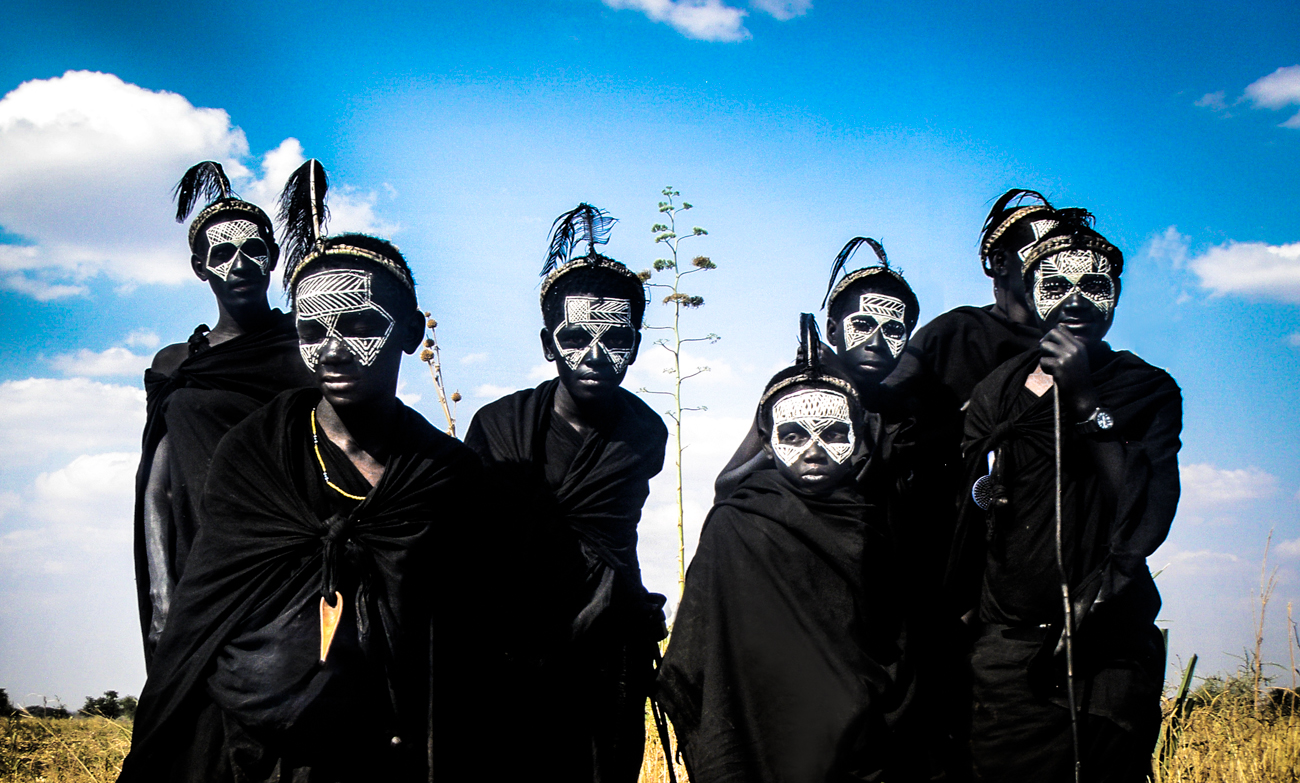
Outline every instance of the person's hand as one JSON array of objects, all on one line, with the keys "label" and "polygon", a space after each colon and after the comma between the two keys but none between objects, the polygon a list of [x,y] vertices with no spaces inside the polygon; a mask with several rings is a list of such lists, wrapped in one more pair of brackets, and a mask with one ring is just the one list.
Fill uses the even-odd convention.
[{"label": "person's hand", "polygon": [[1058,326],[1046,334],[1040,341],[1041,360],[1040,364],[1044,372],[1048,373],[1059,386],[1063,404],[1072,407],[1080,420],[1089,416],[1098,405],[1098,397],[1092,381],[1088,354],[1084,343],[1062,326]]}]

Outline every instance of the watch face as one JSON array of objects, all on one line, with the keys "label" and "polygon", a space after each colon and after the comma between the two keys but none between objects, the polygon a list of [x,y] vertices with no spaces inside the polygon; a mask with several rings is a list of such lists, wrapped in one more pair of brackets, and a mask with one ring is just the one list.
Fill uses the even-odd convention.
[{"label": "watch face", "polygon": [[1108,411],[1102,410],[1098,410],[1095,417],[1096,425],[1102,430],[1108,430],[1112,428],[1114,423],[1113,417]]}]

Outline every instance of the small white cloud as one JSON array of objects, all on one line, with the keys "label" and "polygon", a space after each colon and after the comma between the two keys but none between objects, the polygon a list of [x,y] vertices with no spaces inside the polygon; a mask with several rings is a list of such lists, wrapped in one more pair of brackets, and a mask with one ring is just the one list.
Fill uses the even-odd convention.
[{"label": "small white cloud", "polygon": [[396,395],[401,402],[409,407],[414,407],[424,396],[419,393],[408,391],[405,379],[400,379]]},{"label": "small white cloud", "polygon": [[749,39],[751,35],[743,23],[746,11],[727,5],[720,0],[602,0],[606,5],[617,10],[628,9],[639,11],[655,22],[666,23],[690,39],[717,42],[735,42]]},{"label": "small white cloud", "polygon": [[1286,341],[1289,346],[1295,348],[1300,348],[1300,332],[1290,334],[1286,337]]},{"label": "small white cloud", "polygon": [[81,349],[74,353],[58,355],[51,360],[53,367],[66,376],[98,377],[105,376],[128,376],[140,375],[151,363],[150,357],[135,354],[123,347],[113,347],[100,352],[95,352],[88,349]]},{"label": "small white cloud", "polygon": [[[1293,105],[1300,105],[1300,65],[1282,67],[1247,86],[1244,97],[1250,100],[1256,108],[1280,109]],[[1288,128],[1300,128],[1300,112],[1280,124]]]},{"label": "small white cloud", "polygon": [[540,382],[549,380],[557,376],[555,366],[552,362],[546,362],[532,366],[529,371],[526,380]]},{"label": "small white cloud", "polygon": [[22,503],[21,497],[18,493],[10,491],[0,492],[0,520],[3,520],[8,514],[21,507]]},{"label": "small white cloud", "polygon": [[124,340],[125,345],[131,347],[136,347],[148,349],[153,349],[158,347],[161,341],[157,334],[148,330],[134,330]]},{"label": "small white cloud", "polygon": [[477,398],[489,398],[496,399],[512,393],[517,389],[490,384],[483,384],[474,388],[473,395]]},{"label": "small white cloud", "polygon": [[1275,246],[1259,242],[1231,242],[1212,248],[1190,260],[1189,267],[1199,276],[1201,286],[1218,295],[1232,294],[1300,304],[1300,242]]},{"label": "small white cloud", "polygon": [[1167,263],[1175,269],[1179,269],[1186,266],[1190,256],[1189,247],[1189,238],[1179,233],[1176,227],[1171,225],[1161,234],[1149,239],[1142,250],[1143,256],[1154,261]]},{"label": "small white cloud", "polygon": [[1273,547],[1273,551],[1282,558],[1300,558],[1300,538],[1284,541]]},{"label": "small white cloud", "polygon": [[1227,106],[1225,92],[1221,90],[1211,93],[1207,93],[1195,102],[1194,105],[1220,112],[1225,111]]},{"label": "small white cloud", "polygon": [[1182,490],[1180,506],[1184,511],[1188,511],[1266,498],[1276,493],[1278,486],[1277,477],[1256,467],[1233,470],[1223,470],[1206,463],[1180,465],[1180,475]]},{"label": "small white cloud", "polygon": [[812,7],[812,0],[751,0],[751,6],[770,15],[780,21],[787,21],[797,16],[801,16],[807,13]]},{"label": "small white cloud", "polygon": [[463,365],[472,365],[486,362],[489,357],[489,353],[472,353],[460,358],[459,363]]},{"label": "small white cloud", "polygon": [[1193,551],[1184,551],[1178,552],[1169,557],[1165,572],[1171,576],[1205,576],[1236,568],[1242,561],[1237,555],[1204,549]]},{"label": "small white cloud", "polygon": [[138,450],[145,417],[145,394],[143,389],[97,382],[82,378],[58,379],[32,378],[0,383],[0,469],[38,462],[51,454]]}]

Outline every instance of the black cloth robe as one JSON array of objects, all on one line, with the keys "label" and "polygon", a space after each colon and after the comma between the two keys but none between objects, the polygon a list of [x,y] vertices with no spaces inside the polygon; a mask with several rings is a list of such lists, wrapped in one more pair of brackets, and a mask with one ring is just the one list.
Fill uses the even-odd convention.
[{"label": "black cloth robe", "polygon": [[730,497],[715,506],[708,517],[686,579],[685,591],[656,684],[656,696],[672,720],[692,782],[701,783],[810,783],[879,779],[889,763],[894,739],[890,727],[905,703],[909,682],[902,660],[902,636],[888,534],[877,510],[867,505],[853,484],[821,497],[806,495],[790,487],[773,468],[750,473]]},{"label": "black cloth robe", "polygon": [[[150,666],[161,623],[155,623],[155,600],[163,615],[172,590],[182,576],[199,523],[199,504],[212,456],[221,438],[238,422],[284,390],[314,386],[314,378],[301,359],[293,317],[276,310],[272,325],[263,331],[245,334],[210,347],[199,330],[191,341],[191,353],[170,376],[148,368],[143,376],[147,397],[147,417],[143,436],[141,460],[137,471],[134,521],[136,582],[146,664]],[[163,529],[150,529],[145,511],[146,491],[154,469],[155,453],[165,435],[168,443],[166,468],[171,482],[170,523]],[[166,584],[159,585],[151,578],[148,551],[150,540],[165,551]]]},{"label": "black cloth robe", "polygon": [[[1116,423],[1110,431],[1092,435],[1077,434],[1071,410],[1062,411],[1062,532],[1074,614],[1075,670],[1084,722],[1085,778],[1139,779],[1160,721],[1159,698],[1163,681],[1164,647],[1154,623],[1161,601],[1145,560],[1166,538],[1180,496],[1177,457],[1181,427],[1181,392],[1172,377],[1128,352],[1105,348],[1093,361],[1092,377],[1102,405],[1112,411]],[[1062,640],[1064,617],[1055,552],[1055,486],[1053,390],[1037,398],[1023,384],[1041,358],[1036,349],[1006,362],[975,389],[966,418],[965,454],[970,484],[988,471],[987,452],[996,452],[993,480],[997,496],[1006,502],[985,513],[966,494],[948,569],[954,596],[977,611],[983,629],[973,657],[975,707],[972,746],[977,773],[996,780],[1045,779],[1069,779],[1072,768]],[[1120,444],[1123,456],[1120,486],[1112,492],[1091,452],[1090,440]]]},{"label": "black cloth robe", "polygon": [[[472,690],[482,679],[474,664],[481,614],[479,583],[485,578],[468,555],[483,523],[480,461],[473,453],[402,405],[384,475],[372,489],[327,437],[320,442],[332,480],[365,500],[349,502],[326,487],[311,444],[310,413],[321,397],[316,389],[286,392],[233,428],[214,455],[204,498],[205,516],[138,707],[131,751],[123,766],[120,781],[299,780],[429,780],[429,758],[437,771],[453,767],[469,746],[466,733],[486,730],[474,715]],[[344,614],[327,663],[319,664],[319,599],[343,593]]]},{"label": "black cloth robe", "polygon": [[636,781],[644,746],[644,706],[653,674],[654,643],[663,637],[663,597],[648,593],[642,584],[637,551],[637,527],[652,477],[662,469],[668,432],[659,415],[634,395],[620,388],[609,423],[582,436],[553,415],[554,396],[561,382],[555,379],[497,400],[478,411],[466,435],[466,444],[482,456],[511,550],[508,565],[514,613],[506,619],[497,642],[507,653],[512,674],[501,683],[502,711],[517,720],[504,741],[523,774],[547,768],[567,780]]}]

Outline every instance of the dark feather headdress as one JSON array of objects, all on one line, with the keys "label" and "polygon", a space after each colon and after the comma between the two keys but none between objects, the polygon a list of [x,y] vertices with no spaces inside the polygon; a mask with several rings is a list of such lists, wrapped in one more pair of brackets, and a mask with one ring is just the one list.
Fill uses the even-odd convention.
[{"label": "dark feather headdress", "polygon": [[[548,292],[558,278],[570,272],[584,268],[601,268],[638,281],[637,275],[621,263],[598,252],[596,247],[608,243],[610,232],[617,219],[611,216],[604,210],[584,202],[573,209],[559,216],[554,222],[551,230],[549,250],[541,273],[543,279],[540,296],[544,303]],[[574,252],[584,242],[587,247],[586,255],[574,257]]]},{"label": "dark feather headdress", "polygon": [[781,391],[795,385],[810,383],[821,383],[843,392],[856,404],[861,405],[859,394],[852,382],[839,371],[823,363],[821,359],[821,339],[815,316],[810,313],[802,313],[800,317],[800,340],[794,365],[778,373],[769,381],[759,401],[758,408],[760,416],[765,406]]},{"label": "dark feather headdress", "polygon": [[992,276],[992,268],[989,262],[989,255],[996,242],[1021,221],[1032,216],[1055,216],[1056,212],[1049,200],[1038,191],[1018,188],[1013,188],[1004,193],[994,204],[987,215],[981,231],[981,240],[979,254],[986,275]]},{"label": "dark feather headdress", "polygon": [[373,262],[393,274],[414,294],[415,285],[410,269],[398,248],[385,240],[356,234],[327,237],[325,233],[328,210],[325,202],[328,186],[326,173],[319,161],[310,158],[290,176],[280,197],[279,216],[284,228],[284,246],[286,262],[285,288],[291,291],[305,269],[315,262],[332,255],[358,257]]},{"label": "dark feather headdress", "polygon": [[[833,262],[826,293],[822,305],[823,310],[848,287],[862,278],[885,271],[892,272],[885,249],[876,239],[858,236],[852,239],[843,247]],[[870,245],[880,262],[879,265],[862,268],[850,273],[837,281],[840,275],[859,247],[864,244]]]},{"label": "dark feather headdress", "polygon": [[241,200],[233,190],[221,164],[213,161],[204,161],[188,169],[173,190],[173,196],[177,204],[176,221],[182,224],[199,203],[206,204],[191,224],[188,236],[189,243],[192,249],[201,228],[219,214],[229,212],[254,219],[269,231],[273,231],[272,222],[263,210],[251,203]]}]

